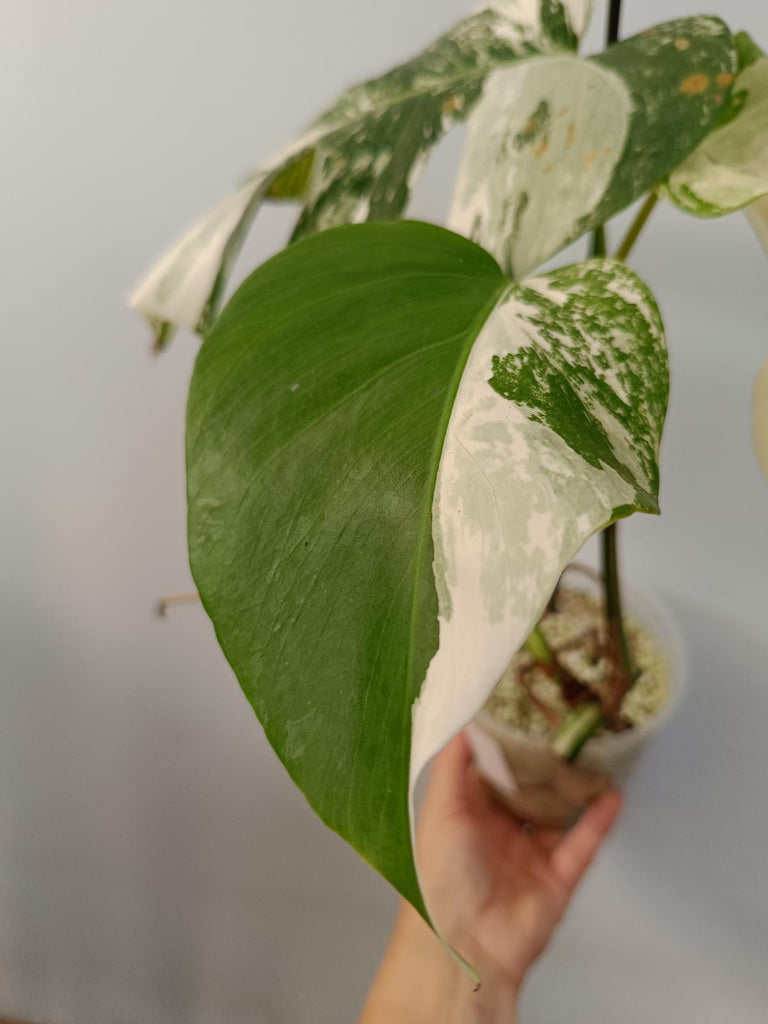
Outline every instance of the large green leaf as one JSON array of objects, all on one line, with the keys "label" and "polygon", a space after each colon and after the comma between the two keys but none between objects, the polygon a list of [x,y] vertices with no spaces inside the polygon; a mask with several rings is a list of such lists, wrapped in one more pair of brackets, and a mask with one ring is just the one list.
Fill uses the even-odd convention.
[{"label": "large green leaf", "polygon": [[484,80],[493,69],[539,54],[574,49],[589,14],[589,0],[495,0],[482,10],[459,23],[415,58],[380,77],[347,90],[292,147],[254,174],[238,191],[209,213],[161,258],[131,296],[130,303],[153,324],[160,348],[169,339],[174,324],[205,332],[212,321],[232,264],[255,216],[265,199],[301,199],[305,205],[294,233],[295,238],[347,222],[395,220],[404,210],[415,178],[432,146],[454,125],[464,119],[481,94]]},{"label": "large green leaf", "polygon": [[[691,155],[670,174],[662,193],[684,211],[703,217],[716,217],[743,208],[768,193],[768,59],[744,32],[736,37],[740,60],[730,104],[725,109],[722,125],[709,134]],[[721,82],[727,83],[728,75],[721,77]]]},{"label": "large green leaf", "polygon": [[460,236],[423,223],[342,227],[298,242],[254,271],[232,299],[201,346],[191,383],[187,439],[190,556],[193,574],[224,651],[278,754],[317,812],[425,915],[411,847],[410,792],[425,763],[476,711],[537,619],[562,567],[590,534],[619,515],[658,509],[656,458],[666,404],[666,358],[659,312],[645,286],[622,264],[601,260],[563,269],[522,284],[510,284],[489,254]]},{"label": "large green leaf", "polygon": [[498,70],[488,79],[482,100],[472,114],[449,225],[481,243],[516,277],[526,273],[578,236],[608,219],[655,186],[696,147],[717,121],[728,96],[736,59],[732,37],[724,24],[717,18],[697,17],[673,21],[645,31],[586,61],[565,56]]}]

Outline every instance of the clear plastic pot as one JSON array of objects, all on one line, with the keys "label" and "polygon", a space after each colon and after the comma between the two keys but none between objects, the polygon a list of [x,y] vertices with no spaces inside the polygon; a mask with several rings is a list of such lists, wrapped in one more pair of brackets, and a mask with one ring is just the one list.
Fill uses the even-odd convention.
[{"label": "clear plastic pot", "polygon": [[528,735],[498,720],[483,708],[467,729],[481,773],[498,796],[522,819],[540,827],[564,827],[571,823],[583,807],[602,790],[611,785],[624,785],[641,753],[678,706],[683,696],[687,681],[683,644],[673,618],[658,598],[628,590],[625,596],[626,614],[653,635],[668,669],[668,696],[659,713],[638,727],[619,733],[604,733],[588,740],[573,763],[568,763],[551,751],[547,739]]}]

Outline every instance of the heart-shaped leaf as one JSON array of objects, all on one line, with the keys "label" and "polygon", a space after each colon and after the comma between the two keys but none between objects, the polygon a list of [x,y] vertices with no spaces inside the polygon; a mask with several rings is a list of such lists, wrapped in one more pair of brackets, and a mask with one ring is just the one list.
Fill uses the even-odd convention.
[{"label": "heart-shaped leaf", "polygon": [[160,259],[132,295],[129,301],[154,327],[158,349],[168,342],[175,324],[205,333],[212,322],[233,262],[257,212],[266,199],[301,199],[305,205],[294,233],[294,239],[347,222],[395,220],[405,208],[414,181],[431,147],[453,126],[464,119],[481,94],[484,80],[493,69],[539,54],[575,49],[592,5],[586,0],[543,0],[522,4],[515,0],[497,0],[458,24],[416,57],[380,77],[347,90],[296,143],[253,175],[237,192],[211,211]]},{"label": "heart-shaped leaf", "polygon": [[671,169],[677,166],[715,125],[728,98],[736,60],[733,40],[726,26],[717,18],[697,17],[676,20],[645,31],[586,61],[566,56],[498,70],[488,79],[481,102],[472,113],[449,225],[484,245],[514,277],[523,275],[583,233],[604,222],[658,184]]},{"label": "heart-shaped leaf", "polygon": [[510,284],[490,255],[463,237],[423,223],[336,228],[293,245],[256,270],[237,292],[201,346],[191,383],[187,440],[190,556],[193,574],[224,651],[278,754],[321,818],[345,838],[426,916],[411,846],[410,798],[414,782],[429,758],[476,712],[538,617],[563,566],[590,534],[621,514],[657,510],[657,453],[666,405],[667,371],[661,319],[649,291],[624,265],[602,259],[566,268],[522,284]]}]

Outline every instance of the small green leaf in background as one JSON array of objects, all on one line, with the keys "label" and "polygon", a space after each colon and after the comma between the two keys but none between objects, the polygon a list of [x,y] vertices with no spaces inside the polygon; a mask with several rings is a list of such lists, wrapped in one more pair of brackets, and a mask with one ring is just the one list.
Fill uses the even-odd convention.
[{"label": "small green leaf in background", "polygon": [[[449,225],[484,245],[514,277],[524,275],[584,232],[596,227],[654,187],[695,148],[716,123],[728,98],[737,60],[733,40],[726,26],[717,18],[697,17],[676,20],[642,32],[585,61],[563,57],[538,74],[531,64],[496,71],[487,84],[483,100],[470,117],[468,139],[459,174]],[[543,101],[551,112],[543,135],[530,143],[521,146],[520,117],[532,119]]]},{"label": "small green leaf in background", "polygon": [[[202,344],[191,383],[187,424],[189,540],[192,573],[226,655],[279,756],[320,817],[347,840],[426,916],[411,848],[411,795],[417,778],[431,756],[475,713],[535,623],[562,568],[589,535],[618,514],[657,509],[657,454],[666,403],[667,369],[661,322],[650,292],[624,265],[598,259],[517,285],[507,281],[490,255],[466,239],[433,225],[404,222],[338,228],[298,242],[257,269],[238,290]],[[566,386],[574,417],[564,420],[556,397]]]},{"label": "small green leaf in background", "polygon": [[574,48],[587,20],[590,4],[584,0],[545,0],[522,11],[516,0],[499,0],[456,25],[416,57],[380,77],[347,90],[287,151],[277,156],[195,226],[160,259],[130,297],[130,304],[151,322],[160,348],[171,338],[173,324],[206,333],[218,311],[218,305],[234,261],[261,205],[268,199],[302,201],[304,207],[294,232],[294,239],[346,222],[398,219],[409,199],[411,188],[432,146],[450,129],[465,118],[481,94],[484,80],[493,69],[536,55]]}]

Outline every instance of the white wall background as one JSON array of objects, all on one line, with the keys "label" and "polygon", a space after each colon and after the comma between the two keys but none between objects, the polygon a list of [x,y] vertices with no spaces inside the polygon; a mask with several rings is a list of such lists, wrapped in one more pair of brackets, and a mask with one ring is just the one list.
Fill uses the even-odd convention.
[{"label": "white wall background", "polygon": [[[387,886],[314,818],[279,766],[228,669],[200,608],[180,610],[163,624],[151,616],[156,595],[189,586],[185,557],[182,446],[185,391],[196,344],[182,336],[164,359],[151,362],[142,325],[123,305],[123,296],[150,258],[257,160],[281,144],[343,86],[408,55],[469,8],[465,1],[280,0],[140,0],[119,4],[90,0],[5,0],[0,55],[0,129],[3,141],[1,320],[2,509],[0,739],[0,1011],[54,1024],[328,1024],[353,1020],[384,944],[396,904]],[[768,996],[768,887],[765,882],[768,687],[768,493],[748,449],[750,383],[767,352],[768,267],[741,216],[705,224],[661,208],[632,261],[660,296],[672,350],[673,396],[664,456],[663,518],[632,521],[624,530],[626,575],[667,595],[685,632],[695,678],[693,695],[632,780],[625,820],[525,993],[523,1022],[584,1024],[764,1023]],[[432,164],[412,210],[438,221],[447,201],[455,142]],[[700,13],[695,0],[627,0],[624,33],[677,14]],[[721,13],[768,45],[768,9],[758,0],[722,0]],[[280,245],[290,218],[280,210],[263,216],[242,266],[251,266]]]}]

